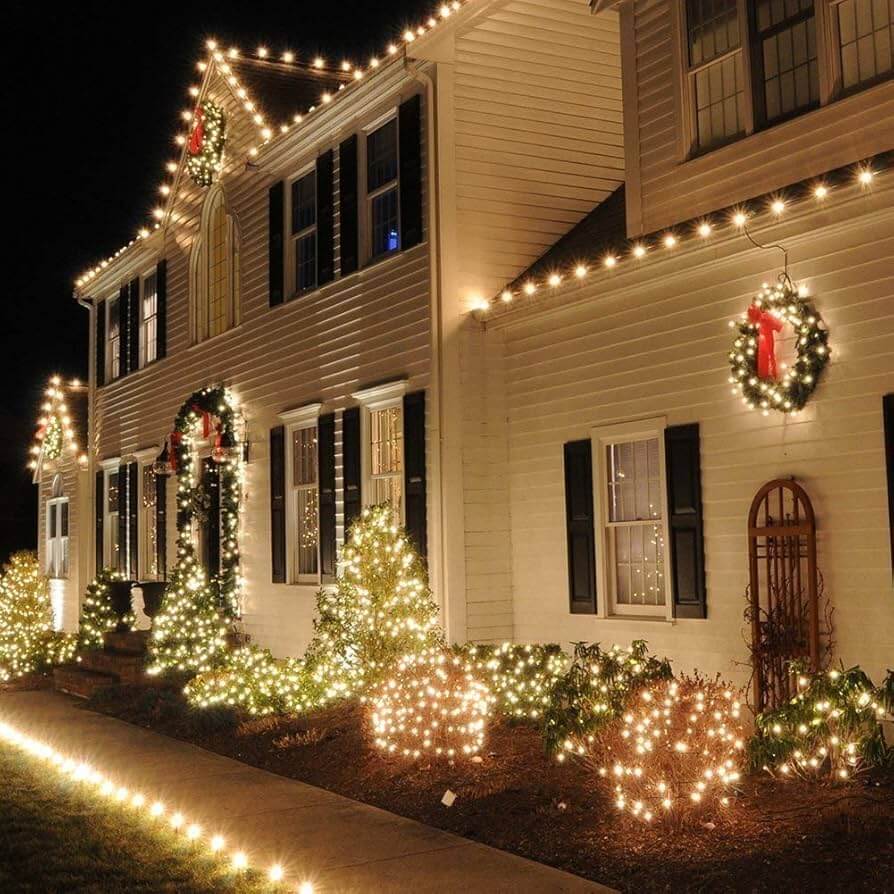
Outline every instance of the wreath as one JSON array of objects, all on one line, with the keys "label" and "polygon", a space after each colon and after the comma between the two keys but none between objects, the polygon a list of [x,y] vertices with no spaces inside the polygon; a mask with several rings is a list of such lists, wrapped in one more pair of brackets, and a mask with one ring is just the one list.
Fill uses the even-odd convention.
[{"label": "wreath", "polygon": [[203,187],[210,186],[216,174],[221,171],[226,131],[226,117],[222,107],[207,99],[196,108],[194,116],[194,126],[187,143],[187,168],[191,177],[196,184]]},{"label": "wreath", "polygon": [[[728,356],[731,370],[730,382],[734,385],[733,392],[741,394],[743,402],[753,409],[760,407],[767,416],[771,408],[787,414],[802,409],[815,389],[829,360],[831,350],[828,344],[828,332],[814,304],[806,298],[806,290],[795,286],[784,272],[773,285],[764,283],[744,315],[729,324],[737,333]],[[797,356],[790,367],[777,363],[775,351],[775,335],[788,325],[795,332]]]}]

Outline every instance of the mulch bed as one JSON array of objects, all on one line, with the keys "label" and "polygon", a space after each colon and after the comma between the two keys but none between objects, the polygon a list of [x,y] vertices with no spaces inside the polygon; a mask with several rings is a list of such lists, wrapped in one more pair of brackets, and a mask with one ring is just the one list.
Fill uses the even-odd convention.
[{"label": "mulch bed", "polygon": [[[545,757],[539,733],[530,727],[499,722],[491,726],[482,763],[411,763],[384,757],[368,744],[363,710],[355,704],[346,704],[310,715],[241,720],[227,711],[189,711],[177,689],[124,687],[96,695],[90,707],[282,775],[295,778],[455,833],[583,876],[624,891],[894,891],[894,771],[874,771],[847,785],[827,785],[797,781],[777,782],[765,774],[744,779],[738,799],[725,815],[692,827],[647,826],[617,813],[610,796],[585,767],[571,763],[559,765]],[[451,809],[440,804],[447,788],[458,796]]]}]

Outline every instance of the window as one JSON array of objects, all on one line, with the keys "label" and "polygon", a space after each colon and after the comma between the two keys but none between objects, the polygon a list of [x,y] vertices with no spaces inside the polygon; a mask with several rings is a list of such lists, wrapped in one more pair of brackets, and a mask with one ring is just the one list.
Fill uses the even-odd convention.
[{"label": "window", "polygon": [[118,509],[119,475],[118,468],[105,470],[105,515],[103,527],[105,539],[104,550],[104,563],[106,567],[119,568],[119,540]]},{"label": "window", "polygon": [[292,429],[291,434],[292,464],[291,477],[294,559],[293,572],[296,583],[309,579],[316,580],[319,566],[318,552],[319,544],[317,429],[316,424]]},{"label": "window", "polygon": [[191,256],[192,322],[194,342],[217,336],[238,324],[240,283],[239,264],[239,238],[234,218],[228,211],[223,189],[218,184],[209,191],[203,210],[200,234]]},{"label": "window", "polygon": [[145,366],[157,359],[158,294],[156,273],[155,271],[143,277],[141,287],[140,318],[140,367]]},{"label": "window", "polygon": [[752,64],[755,86],[755,116],[759,124],[769,124],[815,106],[819,103],[819,84],[814,0],[756,0],[752,5]]},{"label": "window", "polygon": [[403,447],[403,431],[402,406],[397,405],[378,409],[371,409],[369,413],[369,436],[370,504],[390,502],[398,519],[402,518]]},{"label": "window", "polygon": [[317,204],[316,171],[314,170],[293,181],[291,189],[291,235],[293,246],[294,270],[294,292],[301,292],[315,288],[317,284]]},{"label": "window", "polygon": [[158,580],[158,559],[156,497],[156,478],[151,464],[147,464],[142,467],[141,478],[140,512],[142,517],[138,525],[138,530],[141,541],[140,550],[140,580]]},{"label": "window", "polygon": [[394,117],[368,134],[366,141],[366,179],[369,231],[369,254],[373,259],[398,250],[400,246],[398,152],[398,120]]},{"label": "window", "polygon": [[892,75],[892,47],[894,43],[894,2],[890,0],[843,0],[834,8],[834,27],[837,37],[842,90],[848,91]]},{"label": "window", "polygon": [[689,75],[694,107],[696,145],[700,150],[718,145],[742,134],[745,128],[744,86],[737,0],[686,0]]},{"label": "window", "polygon": [[116,380],[121,374],[120,359],[120,340],[121,336],[120,325],[120,301],[117,295],[106,302],[106,311],[107,315],[106,324],[106,381]]},{"label": "window", "polygon": [[596,552],[601,580],[598,589],[608,596],[608,611],[615,614],[669,617],[671,612],[670,588],[668,581],[666,490],[663,420],[644,420],[594,430],[593,442],[594,476],[597,494],[597,541]]},{"label": "window", "polygon": [[64,495],[61,475],[56,475],[53,482],[52,497],[47,503],[46,526],[47,531],[45,559],[47,576],[53,578],[66,578],[69,572],[69,501]]}]

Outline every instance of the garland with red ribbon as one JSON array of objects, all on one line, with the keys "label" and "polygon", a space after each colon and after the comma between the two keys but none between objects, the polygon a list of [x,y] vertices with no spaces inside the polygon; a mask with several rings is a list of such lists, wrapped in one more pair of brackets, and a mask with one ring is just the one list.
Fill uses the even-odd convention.
[{"label": "garland with red ribbon", "polygon": [[205,100],[195,109],[193,129],[186,144],[187,160],[187,168],[193,181],[198,185],[204,187],[210,186],[221,169],[226,135],[226,117],[222,108],[211,100]]}]

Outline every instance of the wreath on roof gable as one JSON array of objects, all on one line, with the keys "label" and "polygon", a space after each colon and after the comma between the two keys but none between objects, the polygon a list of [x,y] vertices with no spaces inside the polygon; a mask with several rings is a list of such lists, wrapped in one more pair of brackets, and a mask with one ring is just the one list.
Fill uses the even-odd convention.
[{"label": "wreath on roof gable", "polygon": [[226,135],[226,117],[222,107],[210,100],[205,100],[197,106],[193,117],[194,126],[187,143],[187,169],[193,181],[201,187],[209,187],[222,168],[224,147]]}]

